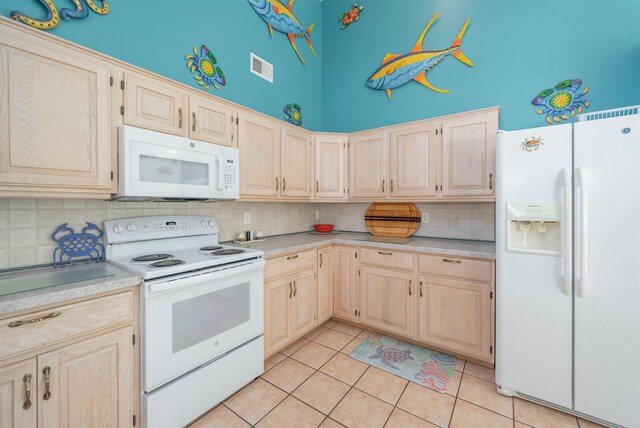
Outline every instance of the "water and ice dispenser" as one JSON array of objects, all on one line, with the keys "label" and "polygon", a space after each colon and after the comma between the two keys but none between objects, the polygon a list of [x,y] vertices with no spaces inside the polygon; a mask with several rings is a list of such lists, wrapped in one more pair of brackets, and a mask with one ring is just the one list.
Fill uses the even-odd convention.
[{"label": "water and ice dispenser", "polygon": [[562,252],[562,233],[563,203],[529,203],[507,203],[507,251],[560,256]]}]

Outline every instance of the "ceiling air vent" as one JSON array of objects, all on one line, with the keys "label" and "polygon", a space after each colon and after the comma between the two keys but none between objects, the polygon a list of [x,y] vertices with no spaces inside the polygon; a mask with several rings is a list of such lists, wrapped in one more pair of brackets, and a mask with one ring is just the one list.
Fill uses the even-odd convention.
[{"label": "ceiling air vent", "polygon": [[250,71],[255,74],[264,79],[272,83],[273,83],[273,65],[252,53],[250,55]]}]

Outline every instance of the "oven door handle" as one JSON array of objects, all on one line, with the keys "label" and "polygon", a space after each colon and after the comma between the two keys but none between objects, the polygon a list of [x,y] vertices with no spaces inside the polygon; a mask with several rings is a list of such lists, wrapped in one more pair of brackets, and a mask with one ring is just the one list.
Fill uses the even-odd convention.
[{"label": "oven door handle", "polygon": [[171,280],[163,279],[148,281],[145,284],[148,296],[156,295],[179,288],[184,289],[193,286],[200,285],[204,280],[209,281],[214,281],[229,277],[248,273],[263,270],[265,263],[264,259],[260,259],[244,265],[230,268],[225,267],[210,269],[183,275]]}]

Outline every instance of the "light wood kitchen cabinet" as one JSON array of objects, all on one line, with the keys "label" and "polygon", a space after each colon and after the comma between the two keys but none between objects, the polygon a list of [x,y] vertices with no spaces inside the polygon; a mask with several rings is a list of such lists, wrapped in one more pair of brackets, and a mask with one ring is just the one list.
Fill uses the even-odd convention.
[{"label": "light wood kitchen cabinet", "polygon": [[292,310],[290,302],[292,294],[292,281],[290,277],[286,277],[265,283],[265,329],[264,333],[265,343],[265,356],[270,356],[285,346],[291,341],[292,333],[291,335],[292,325],[291,316]]},{"label": "light wood kitchen cabinet", "polygon": [[333,316],[334,295],[333,254],[333,248],[330,246],[318,250],[318,267],[317,284],[318,292],[317,302],[318,324],[325,322]]},{"label": "light wood kitchen cabinet", "polygon": [[313,137],[315,152],[315,178],[314,182],[315,190],[314,196],[318,199],[329,198],[346,198],[347,178],[347,147],[348,137],[344,135],[322,134],[318,134]]},{"label": "light wood kitchen cabinet", "polygon": [[436,170],[437,166],[435,125],[432,121],[415,125],[393,128],[389,133],[389,198],[426,197],[436,197]]},{"label": "light wood kitchen cabinet", "polygon": [[131,71],[125,71],[123,84],[124,92],[123,120],[125,124],[131,125],[156,131],[168,133],[180,136],[188,136],[188,95],[182,88],[166,83],[160,79],[156,79]]},{"label": "light wood kitchen cabinet", "polygon": [[318,304],[316,276],[315,269],[310,269],[296,274],[292,276],[293,284],[292,311],[293,315],[292,319],[293,325],[292,332],[293,336],[298,337],[303,335],[314,329],[317,324],[317,312]]},{"label": "light wood kitchen cabinet", "polygon": [[37,360],[39,385],[37,398],[40,423],[40,427],[128,427],[132,426],[133,400],[137,394],[133,391],[133,366],[131,348],[133,328],[128,327],[85,340],[39,356]]},{"label": "light wood kitchen cabinet", "polygon": [[490,361],[492,356],[491,303],[491,288],[489,284],[453,279],[420,275],[418,287],[418,337],[420,341],[482,360]]},{"label": "light wood kitchen cabinet", "polygon": [[7,428],[35,428],[37,425],[37,403],[39,395],[37,385],[38,376],[35,357],[30,359],[13,364],[4,367],[0,367],[0,427]]},{"label": "light wood kitchen cabinet", "polygon": [[349,140],[349,198],[365,198],[369,199],[382,198],[386,197],[388,188],[387,171],[387,134],[386,131],[366,132],[351,134]]},{"label": "light wood kitchen cabinet", "polygon": [[38,35],[24,32],[5,24],[0,27],[0,120],[0,197],[64,197],[105,198],[111,196],[111,175],[116,170],[111,158],[112,132],[110,110],[110,63],[84,53],[74,48]]},{"label": "light wood kitchen cabinet", "polygon": [[[4,317],[0,324],[1,352],[0,359],[0,426],[9,428],[40,427],[130,427],[135,420],[139,404],[138,355],[136,341],[138,290],[126,290],[115,294],[101,297],[90,297],[85,300],[57,306],[53,305],[28,313],[21,312],[14,316]],[[30,392],[30,404],[26,405],[28,388]],[[111,314],[112,308],[117,315]]]},{"label": "light wood kitchen cabinet", "polygon": [[358,321],[364,324],[396,334],[411,337],[413,333],[413,313],[414,301],[413,294],[414,290],[412,273],[402,272],[377,268],[368,266],[361,266],[359,270],[359,281],[358,288],[359,292],[358,315]]},{"label": "light wood kitchen cabinet", "polygon": [[334,315],[345,319],[352,320],[356,318],[356,256],[357,252],[356,248],[350,247],[334,246]]},{"label": "light wood kitchen cabinet", "polygon": [[312,151],[310,135],[307,131],[301,130],[295,130],[287,128],[282,129],[281,154],[281,170],[280,174],[281,180],[281,196],[291,198],[310,198],[312,193],[311,189]]},{"label": "light wood kitchen cabinet", "polygon": [[273,197],[278,197],[281,188],[280,173],[281,128],[277,122],[255,115],[243,111],[239,113],[238,144],[240,152],[240,196]]},{"label": "light wood kitchen cabinet", "polygon": [[237,127],[236,122],[237,112],[232,108],[222,103],[213,101],[211,98],[193,95],[189,95],[189,134],[190,138],[226,146],[237,147],[237,142],[236,133]]},{"label": "light wood kitchen cabinet", "polygon": [[445,197],[460,197],[491,196],[495,195],[495,139],[498,123],[498,111],[490,111],[470,114],[445,120],[442,124],[441,165],[441,194]]}]

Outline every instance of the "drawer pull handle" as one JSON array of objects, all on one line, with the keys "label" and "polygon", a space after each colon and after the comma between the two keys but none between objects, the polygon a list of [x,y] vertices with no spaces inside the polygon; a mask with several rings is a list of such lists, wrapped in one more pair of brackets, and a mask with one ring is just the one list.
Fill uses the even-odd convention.
[{"label": "drawer pull handle", "polygon": [[316,181],[316,194],[319,193],[319,181]]},{"label": "drawer pull handle", "polygon": [[391,179],[390,182],[390,191],[393,192],[394,192],[394,186],[393,179]]},{"label": "drawer pull handle", "polygon": [[420,297],[423,297],[423,281],[420,281],[419,284],[419,293]]},{"label": "drawer pull handle", "polygon": [[392,255],[392,252],[388,252],[378,251],[378,254],[383,255]]},{"label": "drawer pull handle", "polygon": [[196,113],[194,112],[192,112],[192,131],[196,132]]},{"label": "drawer pull handle", "polygon": [[44,316],[28,320],[24,320],[14,321],[8,324],[9,329],[10,328],[14,328],[27,324],[31,324],[39,322],[48,319],[55,318],[61,315],[61,312],[57,311],[56,311]]},{"label": "drawer pull handle", "polygon": [[28,410],[31,406],[32,405],[31,398],[31,381],[32,377],[31,373],[28,373],[24,375],[23,380],[25,388],[25,401],[23,405],[23,410]]},{"label": "drawer pull handle", "polygon": [[289,256],[288,255],[287,260],[297,259],[298,257],[297,253],[296,255]]},{"label": "drawer pull handle", "polygon": [[451,259],[443,258],[443,262],[453,263],[460,264],[462,263],[462,260]]},{"label": "drawer pull handle", "polygon": [[489,175],[489,189],[492,190],[493,188],[493,175],[491,172]]},{"label": "drawer pull handle", "polygon": [[279,187],[279,178],[277,177],[275,177],[276,184],[275,191],[278,191]]},{"label": "drawer pull handle", "polygon": [[51,369],[50,366],[46,366],[45,368],[44,366],[43,372],[45,379],[45,392],[43,396],[44,401],[45,400],[49,400],[51,396],[50,387],[50,373]]},{"label": "drawer pull handle", "polygon": [[290,281],[289,286],[290,293],[289,294],[289,298],[291,298],[293,293],[292,284]]},{"label": "drawer pull handle", "polygon": [[412,296],[412,280],[409,280],[409,296]]},{"label": "drawer pull handle", "polygon": [[182,129],[183,123],[183,113],[182,108],[178,108],[178,128]]},{"label": "drawer pull handle", "polygon": [[323,258],[322,254],[319,254],[320,261],[319,268],[322,268],[323,262]]},{"label": "drawer pull handle", "polygon": [[282,179],[282,191],[285,192],[286,190],[286,180],[284,176]]},{"label": "drawer pull handle", "polygon": [[296,281],[293,281],[293,288],[294,286],[293,296],[295,297],[297,293],[297,288]]}]

